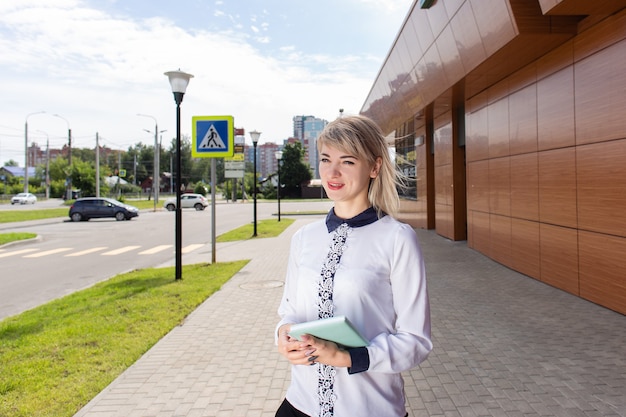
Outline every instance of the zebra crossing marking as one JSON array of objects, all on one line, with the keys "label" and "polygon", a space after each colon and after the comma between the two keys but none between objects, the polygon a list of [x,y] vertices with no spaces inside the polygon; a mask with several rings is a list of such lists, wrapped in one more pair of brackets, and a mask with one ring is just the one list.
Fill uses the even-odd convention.
[{"label": "zebra crossing marking", "polygon": [[11,256],[15,256],[35,251],[37,249],[21,249],[23,250],[19,250],[11,252],[0,254],[0,258],[3,258]]},{"label": "zebra crossing marking", "polygon": [[23,258],[37,258],[41,257],[69,251],[73,249],[74,248],[59,248],[50,250],[47,251],[39,252],[23,256],[25,257]]},{"label": "zebra crossing marking", "polygon": [[172,247],[174,245],[159,245],[155,247],[154,248],[143,251],[138,254],[140,255],[149,255],[157,253]]},{"label": "zebra crossing marking", "polygon": [[136,245],[130,245],[132,246],[127,246],[114,250],[100,254],[103,256],[110,256],[117,255],[134,250],[139,248],[142,246]]},{"label": "zebra crossing marking", "polygon": [[[62,253],[74,250],[74,248],[62,247],[54,249],[42,251],[38,251],[38,249],[32,248],[23,249],[12,251],[8,251],[4,250],[0,251],[0,258],[5,258],[13,256],[20,256],[23,258],[39,258]],[[129,245],[101,253],[100,256],[115,256],[141,248],[141,245]],[[95,247],[65,254],[64,257],[77,257],[104,251],[110,247]],[[152,255],[173,248],[171,244],[159,245],[142,251],[137,255]],[[191,244],[182,248],[181,251],[184,255],[190,253],[202,247],[206,246],[206,244]]]},{"label": "zebra crossing marking", "polygon": [[107,249],[109,247],[94,247],[96,248],[87,249],[82,251],[64,255],[66,257],[76,257],[85,255],[103,250]]},{"label": "zebra crossing marking", "polygon": [[204,246],[204,244],[191,244],[181,249],[181,253],[183,254],[191,252],[199,248]]}]

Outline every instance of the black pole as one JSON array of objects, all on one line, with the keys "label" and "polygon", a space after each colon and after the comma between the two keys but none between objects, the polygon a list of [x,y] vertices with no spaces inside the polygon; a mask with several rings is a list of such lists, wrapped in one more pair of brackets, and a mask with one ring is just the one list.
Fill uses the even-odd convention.
[{"label": "black pole", "polygon": [[176,184],[176,198],[175,221],[175,279],[178,280],[182,279],[182,219],[181,196],[182,176],[181,161],[182,163],[181,150],[180,125],[180,105],[182,101],[184,93],[173,93],[176,103]]},{"label": "black pole", "polygon": [[280,177],[280,171],[281,161],[279,158],[278,163],[278,168],[277,172],[278,180],[277,188],[278,206],[278,222],[282,221],[281,220],[280,200],[280,184],[281,186]]},{"label": "black pole", "polygon": [[73,186],[72,181],[72,139],[71,130],[68,125],[68,158],[69,174],[67,178],[68,183],[67,198],[68,200],[72,199],[72,190]]},{"label": "black pole", "polygon": [[257,143],[253,141],[254,155],[254,182],[253,191],[254,195],[253,200],[254,201],[253,208],[253,216],[254,220],[253,233],[253,237],[257,237],[257,160],[256,162],[257,156]]}]

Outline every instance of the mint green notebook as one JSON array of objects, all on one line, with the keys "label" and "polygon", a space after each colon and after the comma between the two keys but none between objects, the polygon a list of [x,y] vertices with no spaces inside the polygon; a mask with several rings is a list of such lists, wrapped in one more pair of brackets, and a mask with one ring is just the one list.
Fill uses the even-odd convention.
[{"label": "mint green notebook", "polygon": [[323,339],[332,341],[340,345],[348,347],[363,347],[369,344],[368,340],[363,337],[359,332],[345,316],[334,317],[307,322],[292,325],[289,335],[299,340],[303,334],[308,334]]}]

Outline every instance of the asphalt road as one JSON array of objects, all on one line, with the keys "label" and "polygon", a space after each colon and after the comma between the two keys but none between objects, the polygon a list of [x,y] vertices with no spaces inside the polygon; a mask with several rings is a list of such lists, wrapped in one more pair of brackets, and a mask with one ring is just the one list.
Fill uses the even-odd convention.
[{"label": "asphalt road", "polygon": [[[112,219],[99,219],[75,223],[66,218],[58,218],[32,222],[0,224],[0,233],[20,231],[36,233],[39,237],[33,241],[0,247],[0,320],[105,280],[121,273],[140,268],[157,267],[172,261],[175,255],[174,248],[175,230],[174,213],[160,209],[156,211],[147,210],[141,212],[138,218],[119,222]],[[212,260],[211,205],[205,211],[183,210],[182,244],[183,264],[187,252],[206,257],[206,263]],[[253,221],[253,203],[220,203],[216,203],[216,236]],[[310,202],[284,202],[280,203],[282,213],[328,210],[332,205],[330,201]],[[257,220],[276,218],[277,207],[275,203],[257,203]],[[34,207],[42,208],[45,204],[54,207],[63,203],[53,201],[39,202]],[[33,206],[21,206],[20,209],[29,209]]]},{"label": "asphalt road", "polygon": [[9,203],[5,204],[0,204],[0,213],[4,210],[29,210],[47,208],[59,208],[64,207],[62,199],[48,199],[46,200],[39,200],[34,204],[13,204],[13,205]]}]

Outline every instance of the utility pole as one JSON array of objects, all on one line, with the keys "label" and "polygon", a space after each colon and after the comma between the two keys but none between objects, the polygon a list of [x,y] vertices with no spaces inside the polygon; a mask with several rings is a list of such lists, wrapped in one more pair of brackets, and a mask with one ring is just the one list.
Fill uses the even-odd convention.
[{"label": "utility pole", "polygon": [[61,119],[65,121],[67,125],[68,137],[68,166],[69,172],[66,180],[67,184],[66,193],[66,199],[72,199],[72,136],[70,124],[68,120],[62,116],[58,114],[53,114],[53,116]]},{"label": "utility pole", "polygon": [[46,188],[46,199],[49,199],[50,186],[49,165],[50,158],[49,147],[49,139],[47,139],[46,146],[46,174],[45,178]]},{"label": "utility pole", "polygon": [[[154,151],[153,170],[152,191],[154,198],[154,211],[156,211],[156,207],[159,199],[160,183],[160,144],[158,138],[159,134],[164,132],[167,130],[161,130],[159,133],[157,119],[153,116],[145,114],[137,114],[137,116],[146,117],[153,119],[155,123],[154,132]],[[153,133],[148,130],[144,129],[145,132]]]},{"label": "utility pole", "polygon": [[96,133],[96,147],[95,152],[96,184],[96,197],[100,197],[100,173],[99,152],[99,135],[97,131]]},{"label": "utility pole", "polygon": [[118,168],[117,183],[117,187],[116,194],[118,199],[119,199],[121,194],[120,185],[121,165],[121,151],[118,151]]}]

